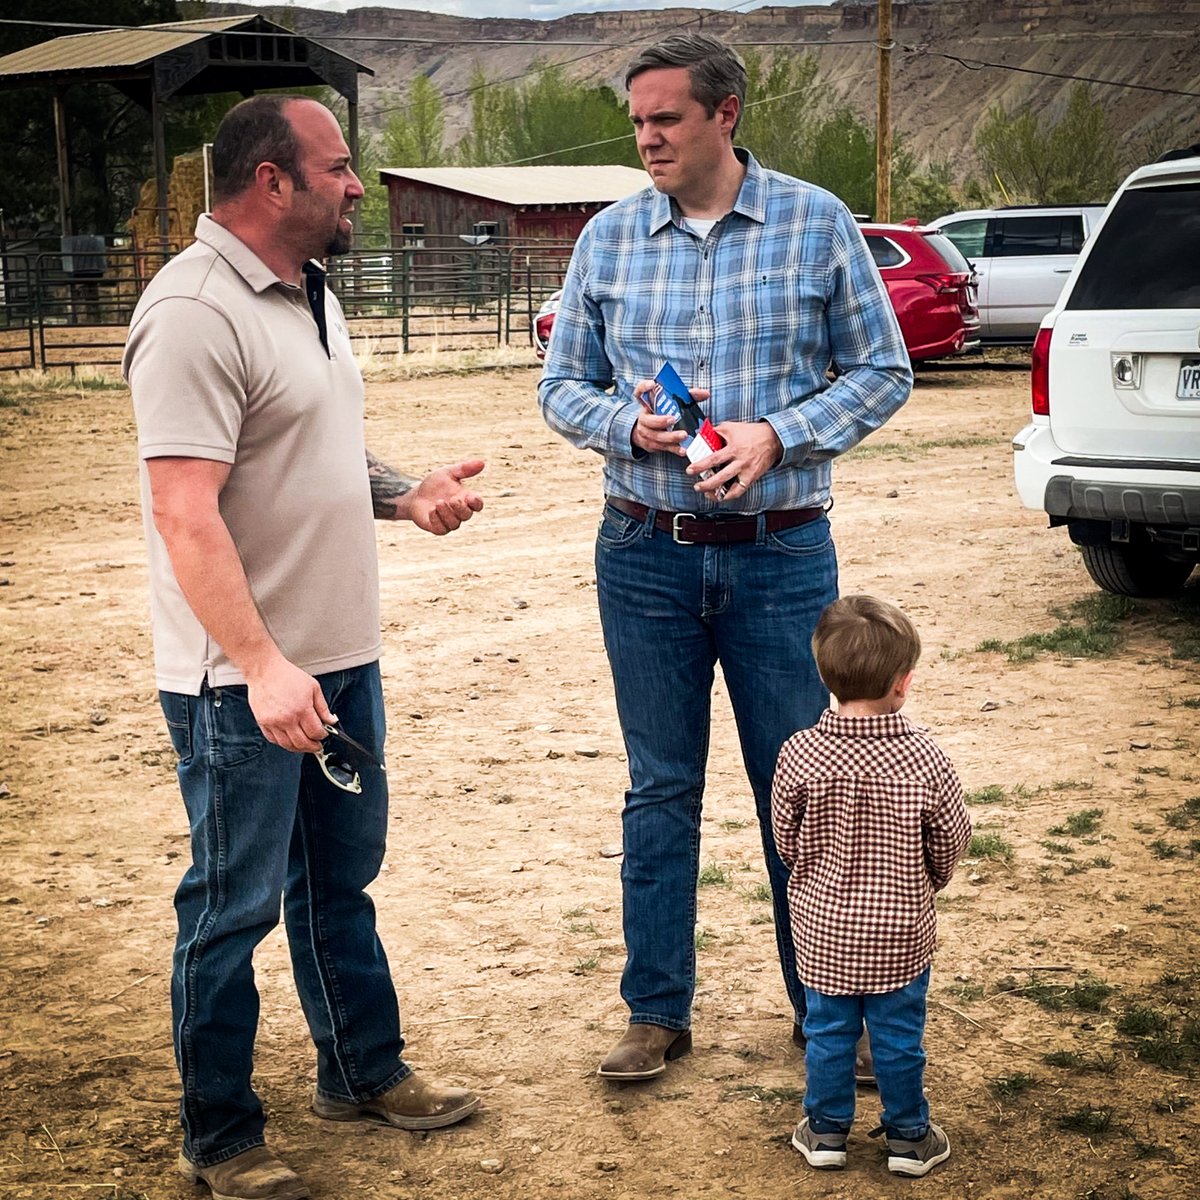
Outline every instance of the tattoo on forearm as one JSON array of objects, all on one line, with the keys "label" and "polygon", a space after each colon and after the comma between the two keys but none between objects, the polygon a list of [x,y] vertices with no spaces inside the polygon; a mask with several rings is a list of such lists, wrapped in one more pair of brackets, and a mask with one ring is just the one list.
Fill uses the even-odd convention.
[{"label": "tattoo on forearm", "polygon": [[397,500],[418,486],[419,480],[405,475],[377,459],[371,452],[367,450],[366,457],[374,514],[377,519],[394,520],[397,516]]}]

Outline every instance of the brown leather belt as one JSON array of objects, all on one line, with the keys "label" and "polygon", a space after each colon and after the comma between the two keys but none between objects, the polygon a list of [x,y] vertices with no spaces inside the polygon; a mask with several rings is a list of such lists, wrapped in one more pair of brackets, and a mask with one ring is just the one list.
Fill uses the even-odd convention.
[{"label": "brown leather belt", "polygon": [[[655,510],[654,528],[670,535],[679,544],[725,544],[755,541],[758,537],[760,515],[765,519],[765,532],[775,533],[813,521],[825,513],[823,506],[810,508],[771,510],[758,514],[703,515],[692,513]],[[619,497],[608,496],[605,503],[636,520],[644,521],[652,510],[648,506]]]}]

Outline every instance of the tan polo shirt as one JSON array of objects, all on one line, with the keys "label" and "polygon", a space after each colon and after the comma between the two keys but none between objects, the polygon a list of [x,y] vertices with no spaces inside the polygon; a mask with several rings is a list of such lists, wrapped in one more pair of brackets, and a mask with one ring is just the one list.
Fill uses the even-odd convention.
[{"label": "tan polo shirt", "polygon": [[377,555],[363,432],[363,387],[338,301],[325,292],[327,354],[304,289],[284,283],[238,239],[206,215],[199,217],[195,243],[165,266],[149,284],[133,315],[122,368],[132,391],[138,434],[143,512],[150,564],[151,610],[158,687],[170,691],[197,695],[204,681],[216,687],[245,681],[195,617],[179,589],[163,542],[154,527],[146,459],[168,456],[200,458],[232,465],[218,503],[246,571],[251,593],[267,627],[285,657],[308,672],[318,674],[375,662],[381,649]]}]

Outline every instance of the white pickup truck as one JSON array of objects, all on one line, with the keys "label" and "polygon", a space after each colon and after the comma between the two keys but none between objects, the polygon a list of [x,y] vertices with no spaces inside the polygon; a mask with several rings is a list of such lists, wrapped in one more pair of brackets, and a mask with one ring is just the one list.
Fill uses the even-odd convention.
[{"label": "white pickup truck", "polygon": [[1017,206],[956,212],[929,222],[930,226],[940,230],[975,268],[978,284],[978,304],[981,322],[980,340],[992,344],[1025,344],[1033,341],[1042,318],[1053,306],[1083,246],[1105,210],[1103,206],[1030,207]]}]

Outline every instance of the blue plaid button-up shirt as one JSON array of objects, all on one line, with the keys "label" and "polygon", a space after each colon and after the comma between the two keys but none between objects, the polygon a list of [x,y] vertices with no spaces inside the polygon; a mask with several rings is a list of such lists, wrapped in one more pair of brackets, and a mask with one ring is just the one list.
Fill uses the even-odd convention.
[{"label": "blue plaid button-up shirt", "polygon": [[[821,505],[830,495],[831,461],[885,422],[906,401],[913,380],[908,355],[882,281],[852,216],[838,198],[812,185],[763,168],[746,151],[737,151],[747,170],[735,207],[701,240],[686,229],[671,199],[651,187],[601,211],[584,227],[570,262],[539,389],[539,401],[547,423],[574,445],[603,454],[605,492],[667,511],[756,511]],[[711,390],[705,409],[714,422],[768,420],[784,446],[781,461],[732,504],[722,505],[695,492],[683,458],[634,448],[630,437],[641,406],[632,393],[637,381],[652,378],[668,360],[689,386]]]}]

